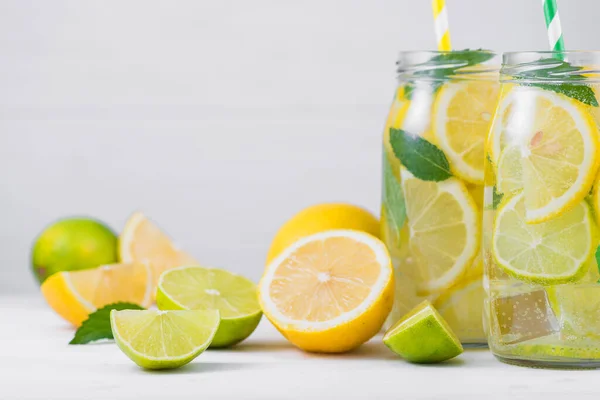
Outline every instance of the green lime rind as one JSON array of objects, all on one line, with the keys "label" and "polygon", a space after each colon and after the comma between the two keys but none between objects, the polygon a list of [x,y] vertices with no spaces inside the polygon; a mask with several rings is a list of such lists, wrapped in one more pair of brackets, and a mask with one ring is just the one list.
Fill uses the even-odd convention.
[{"label": "green lime rind", "polygon": [[175,311],[143,310],[112,310],[110,316],[112,332],[119,349],[140,367],[153,370],[178,368],[189,363],[209,347],[219,327],[220,318],[218,310],[197,310]]},{"label": "green lime rind", "polygon": [[425,300],[390,328],[384,336],[383,341],[386,346],[406,360],[415,363],[439,363],[453,358],[463,353],[463,348],[458,338],[446,322],[429,301]]},{"label": "green lime rind", "polygon": [[31,261],[33,272],[41,285],[48,277],[58,272],[80,270],[117,262],[117,235],[106,225],[94,219],[81,217],[67,218],[59,220],[46,227],[35,240],[31,254]]},{"label": "green lime rind", "polygon": [[[594,243],[597,239],[597,233],[591,218],[591,210],[588,204],[584,201],[578,204],[584,212],[582,224],[576,224],[561,226],[562,223],[571,223],[573,216],[578,210],[574,208],[566,211],[551,220],[535,224],[527,224],[524,219],[525,206],[523,193],[521,192],[511,197],[503,200],[497,212],[493,230],[492,251],[496,264],[502,268],[507,274],[521,281],[544,285],[555,285],[576,282],[583,278],[588,272],[589,266],[587,261],[595,249]],[[548,254],[550,250],[556,259],[547,257],[540,264],[544,266],[552,266],[563,265],[566,259],[574,260],[579,259],[578,263],[570,269],[568,274],[563,271],[545,271],[541,274],[521,269],[512,265],[505,260],[506,250],[521,251],[514,259],[522,259],[524,253],[534,251],[538,254],[536,260],[540,257],[537,245]],[[524,237],[530,238],[539,237],[544,240],[535,246],[535,250],[527,250],[522,241]],[[574,254],[573,250],[583,243],[588,243],[589,247],[580,254]],[[584,225],[575,230],[571,228],[579,225]],[[558,253],[557,248],[568,253]],[[510,235],[505,233],[510,228]],[[514,214],[507,218],[508,213]]]},{"label": "green lime rind", "polygon": [[509,349],[504,350],[503,353],[507,351],[513,356],[518,356],[547,361],[566,361],[570,360],[577,361],[593,360],[596,361],[600,360],[600,348],[597,341],[590,341],[590,344],[565,343],[561,344],[555,343],[547,343],[521,344],[513,346]]},{"label": "green lime rind", "polygon": [[251,335],[259,324],[262,317],[262,311],[258,302],[256,285],[251,281],[239,275],[215,268],[207,268],[196,266],[188,266],[172,269],[162,274],[158,284],[156,302],[159,309],[164,310],[191,310],[196,309],[219,310],[221,318],[219,328],[210,346],[212,348],[222,348],[232,346],[241,342]]}]

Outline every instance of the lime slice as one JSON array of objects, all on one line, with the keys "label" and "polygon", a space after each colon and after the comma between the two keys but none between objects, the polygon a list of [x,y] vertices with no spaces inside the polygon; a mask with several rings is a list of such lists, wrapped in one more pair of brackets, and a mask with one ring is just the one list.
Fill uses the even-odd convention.
[{"label": "lime slice", "polygon": [[556,337],[551,337],[538,341],[533,341],[513,346],[510,349],[510,354],[514,356],[521,356],[542,361],[553,361],[565,363],[569,358],[578,363],[587,360],[600,360],[600,349],[596,341],[565,341]]},{"label": "lime slice", "polygon": [[421,303],[386,332],[383,341],[387,347],[408,361],[416,363],[435,363],[445,361],[455,357],[462,353],[463,349],[459,340],[446,322],[427,299]]},{"label": "lime slice", "polygon": [[543,284],[557,284],[573,282],[582,277],[586,271],[586,261],[591,255],[594,249],[595,235],[590,207],[585,201],[578,202],[575,207],[555,218],[546,222],[532,225],[526,223],[525,199],[522,193],[508,200],[497,212],[492,241],[492,250],[497,263],[508,273],[520,280]]},{"label": "lime slice", "polygon": [[157,288],[157,304],[160,310],[191,310],[195,309],[216,310],[220,311],[221,321],[218,330],[211,344],[212,348],[227,347],[240,342],[248,337],[259,324],[262,314],[257,297],[256,285],[244,277],[219,269],[189,266],[172,269],[162,274]]},{"label": "lime slice", "polygon": [[111,315],[111,328],[118,347],[133,361],[141,367],[148,369],[168,369],[181,367],[194,359],[208,347],[217,331],[219,324],[219,312],[214,310],[179,311],[137,310],[112,310]]}]

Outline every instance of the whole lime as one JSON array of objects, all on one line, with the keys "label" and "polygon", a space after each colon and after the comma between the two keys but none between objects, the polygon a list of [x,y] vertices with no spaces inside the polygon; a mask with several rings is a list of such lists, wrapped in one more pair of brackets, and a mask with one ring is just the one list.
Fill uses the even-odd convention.
[{"label": "whole lime", "polygon": [[37,237],[32,248],[32,265],[34,273],[41,284],[46,278],[55,273],[63,271],[70,271],[91,268],[106,264],[117,262],[117,236],[111,229],[104,224],[96,220],[88,218],[67,218],[58,221],[45,228]]}]

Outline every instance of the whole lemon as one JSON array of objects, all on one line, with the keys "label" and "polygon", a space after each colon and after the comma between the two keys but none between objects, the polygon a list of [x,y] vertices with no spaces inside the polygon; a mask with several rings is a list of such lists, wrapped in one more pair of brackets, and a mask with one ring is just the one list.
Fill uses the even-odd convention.
[{"label": "whole lemon", "polygon": [[78,270],[96,267],[102,265],[113,263],[117,261],[117,235],[106,225],[96,220],[88,218],[67,218],[58,221],[45,228],[38,236],[34,243],[31,256],[33,272],[41,284],[51,275],[57,272]]},{"label": "whole lemon", "polygon": [[329,230],[340,229],[352,229],[366,232],[378,238],[380,235],[380,227],[379,220],[371,213],[365,209],[354,205],[343,203],[324,203],[311,206],[304,209],[299,212],[290,219],[279,229],[272,242],[267,257],[267,265],[286,248],[299,239],[309,235]]}]

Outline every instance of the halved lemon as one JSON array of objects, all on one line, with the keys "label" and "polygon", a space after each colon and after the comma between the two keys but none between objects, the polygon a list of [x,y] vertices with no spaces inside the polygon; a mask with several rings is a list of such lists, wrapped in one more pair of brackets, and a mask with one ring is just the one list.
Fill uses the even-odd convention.
[{"label": "halved lemon", "polygon": [[268,265],[259,285],[259,298],[264,314],[291,343],[306,351],[332,353],[348,351],[367,341],[378,332],[392,307],[394,283],[390,258],[385,245],[378,239],[364,232],[349,230],[333,230],[312,235],[299,240],[286,249]]},{"label": "halved lemon", "polygon": [[484,184],[484,161],[485,143],[498,101],[499,83],[491,81],[472,81],[470,82],[452,82],[444,84],[436,97],[432,119],[433,123],[433,131],[439,146],[449,159],[451,168],[455,175],[469,182],[480,185]]},{"label": "halved lemon", "polygon": [[41,285],[41,290],[44,297],[53,310],[66,320],[78,327],[87,318],[89,314],[106,305],[118,302],[128,302],[147,307],[151,304],[152,300],[153,279],[151,270],[147,265],[139,263],[129,263],[125,264],[111,264],[91,269],[67,272],[60,272],[52,275]]},{"label": "halved lemon", "polygon": [[172,268],[188,265],[198,265],[199,263],[189,255],[175,246],[170,238],[157,227],[153,222],[140,212],[136,212],[129,218],[119,239],[119,252],[120,260],[124,262],[139,262],[149,264],[153,270],[154,287],[157,284],[161,274],[165,271]]},{"label": "halved lemon", "polygon": [[595,249],[597,239],[591,211],[587,202],[581,201],[574,207],[549,221],[537,224],[528,224],[526,220],[526,201],[523,194],[519,194],[506,201],[497,212],[492,241],[492,251],[497,262],[505,271],[518,279],[541,284],[556,284],[573,282],[579,279],[587,272],[586,261]]},{"label": "halved lemon", "polygon": [[423,181],[416,178],[404,167],[401,171],[410,236],[410,247],[418,277],[418,290],[420,295],[426,295],[452,286],[472,263],[478,253],[480,238],[480,214],[475,203],[463,183],[457,177],[438,182]]},{"label": "halved lemon", "polygon": [[[503,132],[505,145],[498,166],[498,178],[505,186],[504,190],[513,190],[521,186],[525,189],[526,223],[538,223],[546,221],[576,206],[590,191],[600,162],[600,132],[586,106],[565,96],[538,88],[526,87],[512,92],[515,97],[513,103],[514,111],[513,120],[519,121],[511,133]],[[522,174],[522,184],[518,178],[518,174]]]},{"label": "halved lemon", "polygon": [[461,341],[463,343],[473,343],[485,341],[485,333],[483,327],[483,306],[485,294],[481,275],[469,281],[461,282],[446,292],[433,303],[435,307]]}]

